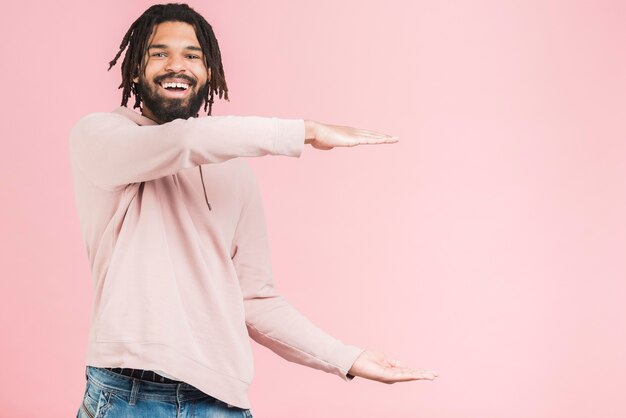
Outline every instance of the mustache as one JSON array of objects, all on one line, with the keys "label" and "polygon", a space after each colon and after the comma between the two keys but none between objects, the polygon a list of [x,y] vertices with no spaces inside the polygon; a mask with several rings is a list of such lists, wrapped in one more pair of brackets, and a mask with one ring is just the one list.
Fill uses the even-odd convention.
[{"label": "mustache", "polygon": [[186,75],[182,74],[180,75],[166,75],[154,78],[155,83],[160,83],[165,80],[185,81],[192,86],[196,84],[194,79]]}]

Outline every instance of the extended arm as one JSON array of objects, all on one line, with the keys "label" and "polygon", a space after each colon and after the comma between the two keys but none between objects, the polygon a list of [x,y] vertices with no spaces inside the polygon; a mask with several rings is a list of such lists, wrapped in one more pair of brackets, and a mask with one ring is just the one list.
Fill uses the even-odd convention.
[{"label": "extended arm", "polygon": [[337,146],[352,146],[360,144],[393,143],[399,139],[391,136],[344,126],[325,124],[310,120],[252,116],[219,116],[179,119],[159,125],[139,126],[121,113],[91,113],[80,119],[70,132],[70,153],[77,165],[92,183],[106,190],[116,190],[128,184],[152,180],[174,174],[183,169],[203,164],[220,162],[237,157],[253,157],[267,154],[299,157],[306,142],[315,148],[327,150]]},{"label": "extended arm", "polygon": [[247,205],[244,209],[234,238],[235,252],[233,260],[243,293],[246,321],[249,334],[254,340],[270,349],[287,360],[338,375],[346,380],[350,380],[356,376],[389,384],[402,381],[421,380],[433,380],[437,375],[435,371],[409,368],[399,361],[379,352],[372,351],[345,344],[326,333],[312,323],[285,300],[274,288],[262,201],[256,181],[252,181]]},{"label": "extended arm", "polygon": [[293,156],[299,156],[304,146],[305,129],[303,120],[270,118],[254,116],[217,116],[183,119],[179,119],[160,125],[140,126],[124,116],[114,113],[93,113],[80,119],[70,132],[70,143],[71,155],[83,173],[96,185],[107,190],[114,190],[127,184],[152,180],[174,174],[183,169],[203,164],[221,162],[232,158],[262,156],[267,154]]},{"label": "extended arm", "polygon": [[363,349],[346,344],[322,331],[286,301],[274,288],[263,208],[259,191],[255,181],[251,181],[248,202],[242,213],[235,237],[235,253],[233,260],[243,293],[246,322],[250,336],[257,342],[267,347],[287,360],[338,375],[347,381],[353,377],[346,374]]}]

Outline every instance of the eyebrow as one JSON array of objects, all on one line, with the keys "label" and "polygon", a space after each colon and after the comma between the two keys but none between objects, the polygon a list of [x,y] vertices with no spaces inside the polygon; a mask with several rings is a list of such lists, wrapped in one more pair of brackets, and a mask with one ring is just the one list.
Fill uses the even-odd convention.
[{"label": "eyebrow", "polygon": [[[167,45],[163,44],[153,44],[148,47],[148,50],[153,49],[167,49],[168,47]],[[201,51],[203,50],[199,47],[191,45],[190,45],[185,48],[185,49],[197,51]]]}]

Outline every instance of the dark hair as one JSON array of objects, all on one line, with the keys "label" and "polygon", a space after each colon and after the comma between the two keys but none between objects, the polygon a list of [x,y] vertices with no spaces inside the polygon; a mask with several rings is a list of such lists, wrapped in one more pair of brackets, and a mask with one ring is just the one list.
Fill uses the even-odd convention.
[{"label": "dark hair", "polygon": [[170,3],[150,6],[130,27],[123,38],[119,51],[109,65],[108,71],[115,65],[122,52],[128,46],[121,68],[122,82],[118,88],[123,88],[121,105],[126,106],[131,93],[135,96],[135,104],[133,108],[140,107],[142,99],[133,78],[138,77],[137,70],[144,71],[144,56],[149,38],[155,26],[163,22],[185,22],[193,26],[202,50],[206,67],[211,69],[211,75],[205,101],[204,110],[211,114],[214,93],[218,93],[220,100],[223,95],[225,100],[229,100],[228,95],[228,90],[224,74],[219,45],[211,26],[202,16],[186,4]]}]

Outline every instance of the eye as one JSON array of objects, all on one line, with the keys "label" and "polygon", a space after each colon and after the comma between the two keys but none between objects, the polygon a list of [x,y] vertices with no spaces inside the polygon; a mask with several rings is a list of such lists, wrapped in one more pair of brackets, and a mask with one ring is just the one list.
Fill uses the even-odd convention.
[{"label": "eye", "polygon": [[152,56],[163,56],[166,54],[163,52],[158,52],[151,55]]},{"label": "eye", "polygon": [[186,55],[191,59],[199,59],[200,57],[196,55],[188,54],[190,55]]}]

